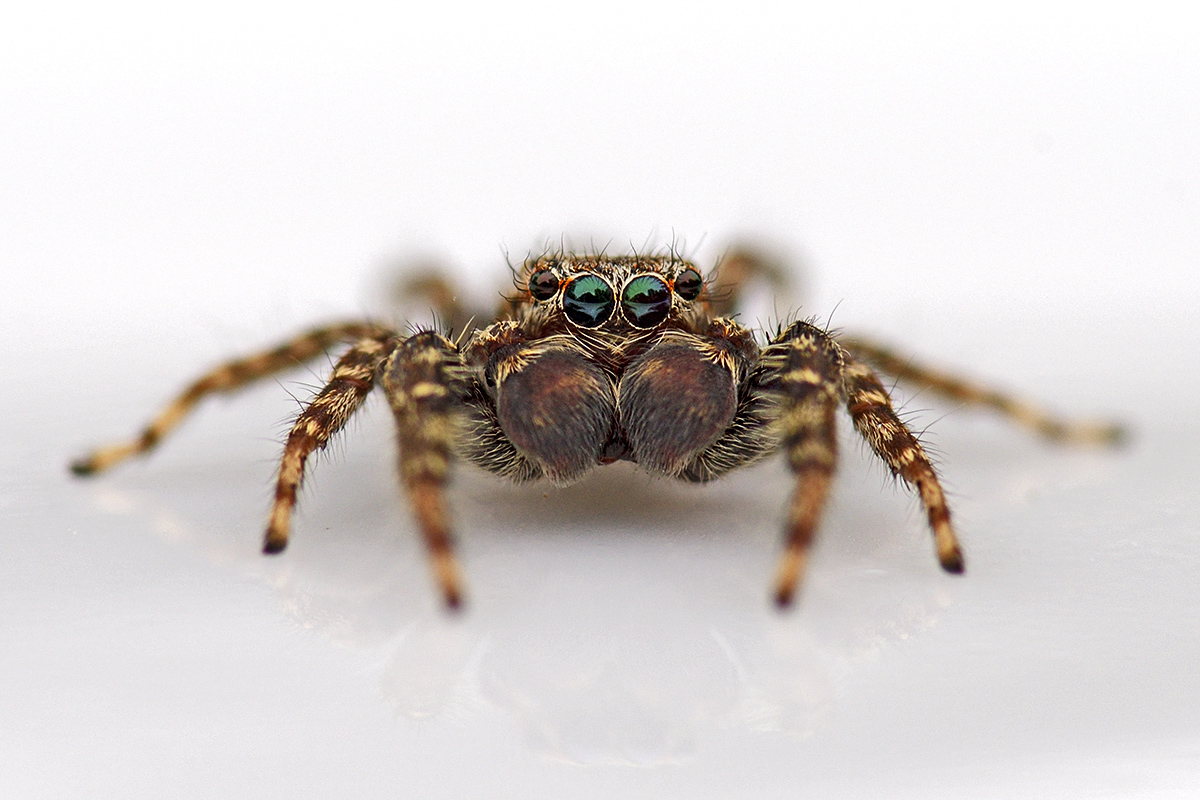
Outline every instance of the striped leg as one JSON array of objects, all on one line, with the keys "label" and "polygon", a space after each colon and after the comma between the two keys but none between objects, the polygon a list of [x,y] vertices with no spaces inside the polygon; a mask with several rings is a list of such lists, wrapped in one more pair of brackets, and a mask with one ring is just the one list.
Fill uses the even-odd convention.
[{"label": "striped leg", "polygon": [[842,377],[847,406],[855,427],[879,457],[887,463],[893,472],[909,485],[916,487],[933,533],[938,559],[943,569],[952,573],[961,573],[964,568],[964,560],[950,521],[950,515],[940,483],[921,445],[895,413],[888,394],[873,371],[864,363],[847,358]]},{"label": "striped leg", "polygon": [[839,343],[857,357],[872,364],[881,371],[896,378],[933,391],[947,398],[971,405],[986,407],[1014,420],[1023,426],[1050,440],[1074,443],[1111,445],[1120,443],[1128,433],[1118,424],[1093,421],[1074,422],[1061,419],[1031,404],[995,390],[911,361],[888,348],[862,339],[851,337],[839,337]]},{"label": "striped leg", "polygon": [[466,390],[462,361],[453,344],[441,334],[427,331],[415,335],[400,345],[390,357],[383,373],[384,385],[398,428],[400,475],[430,555],[432,567],[448,608],[459,608],[463,596],[461,571],[454,552],[444,495],[457,431],[459,406]]},{"label": "striped leg", "polygon": [[339,359],[327,384],[299,415],[287,439],[278,474],[275,497],[264,540],[264,553],[278,553],[287,546],[292,511],[296,503],[297,490],[302,481],[306,459],[316,449],[323,448],[334,434],[341,429],[362,404],[373,387],[377,370],[396,346],[396,341],[390,332],[379,330],[372,336],[361,340]]},{"label": "striped leg", "polygon": [[197,379],[152,420],[135,439],[99,449],[87,456],[72,463],[71,470],[78,475],[89,475],[106,470],[130,457],[143,454],[154,448],[164,437],[178,426],[203,398],[211,394],[231,392],[259,379],[296,366],[314,358],[340,342],[351,342],[365,337],[379,335],[383,329],[370,323],[349,323],[312,330],[273,349],[224,364]]},{"label": "striped leg", "polygon": [[826,504],[836,462],[836,410],[840,394],[838,390],[842,358],[838,348],[826,334],[808,323],[801,322],[793,325],[767,348],[763,361],[774,365],[774,373],[765,385],[776,393],[780,401],[778,424],[781,447],[796,478],[796,484],[788,512],[785,533],[785,550],[778,567],[774,590],[775,601],[781,606],[790,605],[806,567],[807,558],[821,514]]}]

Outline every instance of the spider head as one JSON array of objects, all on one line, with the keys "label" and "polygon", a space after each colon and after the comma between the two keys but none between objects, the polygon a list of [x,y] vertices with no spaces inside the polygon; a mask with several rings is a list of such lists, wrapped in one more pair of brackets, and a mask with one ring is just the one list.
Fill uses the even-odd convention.
[{"label": "spider head", "polygon": [[703,279],[694,265],[676,257],[598,256],[555,254],[527,261],[518,282],[530,303],[563,320],[572,328],[622,330],[626,329],[653,330],[688,309],[704,295]]}]

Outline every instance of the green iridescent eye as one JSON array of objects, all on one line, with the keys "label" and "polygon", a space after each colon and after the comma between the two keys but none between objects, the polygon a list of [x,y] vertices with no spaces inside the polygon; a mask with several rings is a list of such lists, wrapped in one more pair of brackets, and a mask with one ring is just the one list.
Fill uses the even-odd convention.
[{"label": "green iridescent eye", "polygon": [[703,286],[703,282],[701,277],[697,271],[693,269],[687,269],[676,277],[674,284],[675,292],[683,299],[689,301],[695,300],[700,294]]},{"label": "green iridescent eye", "polygon": [[669,287],[662,278],[652,275],[641,275],[631,279],[624,287],[621,303],[624,316],[635,326],[641,328],[652,328],[664,321],[669,314],[671,307],[671,296]]},{"label": "green iridescent eye", "polygon": [[566,315],[571,322],[582,327],[596,327],[609,318],[615,305],[612,289],[606,281],[594,274],[585,273],[570,280],[563,293],[563,308]]}]

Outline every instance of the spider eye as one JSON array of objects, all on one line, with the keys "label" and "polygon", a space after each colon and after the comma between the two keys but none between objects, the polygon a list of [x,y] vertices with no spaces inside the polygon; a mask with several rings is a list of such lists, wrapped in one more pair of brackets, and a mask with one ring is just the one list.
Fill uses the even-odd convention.
[{"label": "spider eye", "polygon": [[665,281],[655,275],[642,275],[633,278],[626,283],[622,295],[621,305],[626,318],[635,326],[641,328],[652,328],[664,321],[669,314],[671,307],[670,290]]},{"label": "spider eye", "polygon": [[563,295],[563,310],[570,321],[582,327],[596,327],[609,318],[614,306],[613,290],[606,281],[594,274],[586,273],[572,279],[567,283]]},{"label": "spider eye", "polygon": [[534,300],[543,301],[551,299],[558,291],[560,282],[557,276],[551,270],[544,269],[534,272],[528,279],[528,289]]},{"label": "spider eye", "polygon": [[683,299],[689,301],[695,300],[701,293],[703,282],[701,277],[697,271],[693,269],[687,269],[675,278],[674,285],[675,292]]}]

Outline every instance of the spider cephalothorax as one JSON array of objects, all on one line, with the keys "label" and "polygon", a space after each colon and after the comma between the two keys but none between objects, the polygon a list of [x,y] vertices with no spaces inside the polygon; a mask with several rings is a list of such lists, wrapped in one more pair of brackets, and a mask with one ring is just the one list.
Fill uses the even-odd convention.
[{"label": "spider cephalothorax", "polygon": [[710,480],[781,450],[796,481],[785,519],[785,550],[774,585],[777,602],[791,602],[827,496],[836,461],[835,412],[844,405],[859,433],[899,479],[915,489],[926,511],[939,561],[948,572],[962,572],[963,562],[941,486],[922,446],[899,418],[873,367],[959,401],[993,407],[1051,438],[1111,442],[1121,434],[1114,425],[1064,423],[1012,398],[911,363],[868,341],[835,335],[806,320],[782,326],[759,341],[732,316],[745,278],[773,273],[769,265],[749,252],[733,253],[709,282],[692,263],[673,255],[631,256],[583,255],[564,252],[529,259],[516,276],[516,290],[491,324],[473,329],[445,282],[427,278],[419,284],[441,301],[439,311],[460,330],[426,330],[408,335],[378,324],[358,322],[315,329],[270,351],[223,365],[196,381],[130,442],[102,449],[72,465],[77,474],[91,474],[153,447],[207,394],[228,391],[315,357],[341,342],[352,344],[336,364],[329,382],[299,415],[286,442],[264,545],[266,553],[284,550],[306,458],[342,428],[376,385],[383,386],[399,431],[399,471],[448,605],[457,606],[463,593],[443,496],[456,457],[507,478],[570,483],[600,465],[626,459],[651,472],[694,482]]}]

